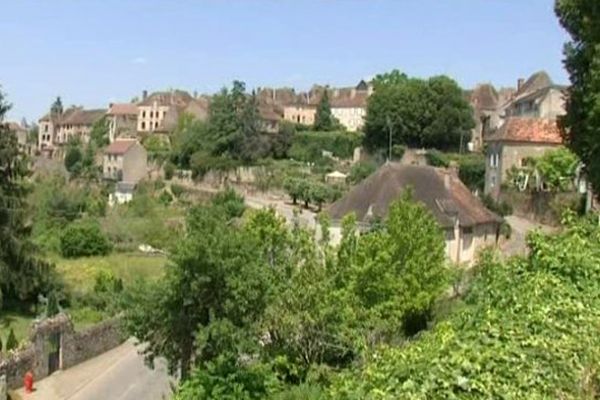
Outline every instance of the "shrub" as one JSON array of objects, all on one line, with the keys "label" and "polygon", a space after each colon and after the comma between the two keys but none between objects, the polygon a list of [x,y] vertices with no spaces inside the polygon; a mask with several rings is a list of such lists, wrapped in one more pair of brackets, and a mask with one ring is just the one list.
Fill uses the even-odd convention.
[{"label": "shrub", "polygon": [[169,162],[167,162],[164,166],[163,171],[164,169],[164,178],[167,180],[171,180],[173,177],[175,173],[175,166],[173,163]]},{"label": "shrub", "polygon": [[298,160],[314,162],[321,158],[323,151],[330,151],[335,157],[344,158],[351,158],[355,148],[361,145],[362,139],[362,134],[349,132],[317,132],[312,131],[308,132],[298,132],[293,137],[292,145],[288,153],[290,157]]},{"label": "shrub", "polygon": [[240,195],[233,189],[230,188],[226,190],[218,193],[212,198],[212,205],[223,208],[228,218],[237,218],[241,216],[245,210],[245,206],[244,197]]},{"label": "shrub", "polygon": [[185,187],[184,187],[181,185],[176,184],[172,184],[171,187],[171,192],[176,198],[180,198],[186,191]]},{"label": "shrub", "polygon": [[353,165],[350,172],[349,179],[349,183],[356,184],[375,172],[376,168],[375,164],[371,162],[360,162]]},{"label": "shrub", "polygon": [[402,145],[393,145],[392,148],[392,159],[398,161],[402,159],[406,150],[406,146]]},{"label": "shrub", "polygon": [[165,190],[164,192],[163,190],[159,196],[158,201],[165,206],[168,206],[173,200],[173,196],[169,192]]},{"label": "shrub", "polygon": [[428,165],[435,167],[442,167],[447,168],[449,165],[449,161],[445,155],[441,152],[437,150],[429,150],[425,155]]},{"label": "shrub", "polygon": [[112,249],[112,245],[106,236],[101,230],[99,225],[94,221],[79,221],[70,224],[64,229],[60,238],[60,250],[63,257],[72,258],[85,256],[104,255],[108,254]]},{"label": "shrub", "polygon": [[485,158],[466,158],[466,159],[459,161],[459,178],[469,189],[482,191],[484,189],[485,179]]}]

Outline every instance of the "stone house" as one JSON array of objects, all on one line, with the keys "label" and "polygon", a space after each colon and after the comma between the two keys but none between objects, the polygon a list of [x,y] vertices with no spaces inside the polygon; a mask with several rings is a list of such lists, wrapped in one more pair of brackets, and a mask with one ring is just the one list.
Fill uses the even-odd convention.
[{"label": "stone house", "polygon": [[347,96],[340,96],[334,97],[331,101],[331,111],[333,116],[349,131],[355,132],[361,130],[364,124],[364,120],[366,116],[366,112],[367,100],[369,95],[367,91],[358,91],[353,87]]},{"label": "stone house", "polygon": [[291,96],[289,92],[285,92],[279,96],[289,101],[282,104],[283,112],[283,119],[294,123],[308,125],[313,125],[315,120],[316,109],[325,91],[328,92],[332,114],[349,131],[356,131],[362,128],[366,114],[367,99],[373,93],[373,86],[362,79],[355,87],[331,88],[325,86],[315,85],[307,92],[297,94],[292,102],[288,100]]},{"label": "stone house", "polygon": [[83,143],[89,142],[92,125],[106,116],[106,110],[102,109],[87,110],[80,107],[71,107],[59,115],[54,115],[49,113],[39,120],[38,150],[48,156],[62,156],[61,147],[72,139],[77,138]]},{"label": "stone house", "polygon": [[508,171],[513,167],[523,167],[525,159],[542,155],[548,150],[560,146],[563,142],[556,120],[525,117],[509,117],[500,128],[484,138],[487,145],[486,160],[485,185],[484,192],[495,198],[499,196],[502,184],[506,181]]},{"label": "stone house", "polygon": [[28,140],[29,130],[20,124],[16,122],[7,122],[6,125],[9,131],[15,134],[20,151],[28,155],[31,155],[33,150]]},{"label": "stone house", "polygon": [[142,134],[157,133],[169,133],[176,127],[180,115],[186,112],[201,120],[205,120],[208,116],[208,110],[209,104],[207,99],[202,97],[196,98],[192,97],[189,93],[179,90],[173,90],[165,92],[155,92],[149,96],[144,92],[142,101],[138,104],[137,111],[137,131]]},{"label": "stone house", "polygon": [[117,138],[128,137],[135,137],[137,126],[137,118],[138,114],[137,105],[132,103],[115,103],[110,105],[107,114],[109,129],[109,143],[114,142]]},{"label": "stone house", "polygon": [[511,117],[524,117],[550,119],[555,119],[565,114],[565,86],[558,85],[554,84],[546,72],[541,71],[534,74],[526,81],[519,79],[518,84],[517,91],[514,96],[506,106],[504,112],[506,118]]},{"label": "stone house", "polygon": [[352,189],[344,196],[329,207],[328,212],[332,219],[331,237],[334,243],[341,239],[341,221],[347,214],[355,213],[361,231],[368,231],[372,223],[386,217],[390,204],[399,198],[402,193],[410,187],[415,200],[422,203],[432,214],[444,232],[447,258],[456,263],[470,263],[474,261],[477,250],[485,246],[497,244],[499,229],[502,219],[484,206],[460,180],[454,170],[442,169],[427,166],[405,165],[397,163],[387,163]]},{"label": "stone house", "polygon": [[147,175],[147,153],[144,147],[135,139],[116,139],[104,150],[103,167],[103,177],[107,179],[132,183],[135,184]]}]

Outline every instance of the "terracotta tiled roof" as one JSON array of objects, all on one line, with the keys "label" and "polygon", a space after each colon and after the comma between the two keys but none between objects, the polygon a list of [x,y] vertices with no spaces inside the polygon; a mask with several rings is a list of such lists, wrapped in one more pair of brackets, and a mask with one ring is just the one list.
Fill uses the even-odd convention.
[{"label": "terracotta tiled roof", "polygon": [[67,114],[68,110],[63,114],[63,118],[60,122],[61,124],[84,125],[91,125],[106,115],[106,109],[87,110],[81,109],[76,109],[71,112]]},{"label": "terracotta tiled roof", "polygon": [[389,162],[352,189],[343,197],[331,205],[328,210],[333,220],[338,221],[348,214],[354,212],[359,222],[368,223],[370,218],[377,217],[384,218],[387,214],[390,204],[399,198],[402,192],[410,186],[413,191],[414,199],[424,204],[431,212],[442,227],[453,227],[456,217],[461,226],[471,226],[488,223],[499,223],[502,219],[487,209],[478,198],[471,193],[453,172],[428,166],[403,165]]},{"label": "terracotta tiled roof", "polygon": [[107,114],[112,115],[137,115],[138,110],[137,109],[137,105],[132,103],[116,103],[111,105],[107,113]]},{"label": "terracotta tiled roof", "polygon": [[332,108],[365,108],[367,105],[367,101],[369,96],[367,92],[358,92],[352,92],[351,94],[337,97],[330,99],[330,104]]},{"label": "terracotta tiled roof", "polygon": [[563,142],[557,122],[553,120],[521,117],[510,117],[505,122],[497,131],[485,138],[485,141],[495,142],[497,141],[524,142],[546,144],[562,144]]},{"label": "terracotta tiled roof", "polygon": [[104,153],[106,154],[121,155],[126,153],[129,149],[132,146],[138,141],[134,139],[118,139],[113,142],[105,149]]}]

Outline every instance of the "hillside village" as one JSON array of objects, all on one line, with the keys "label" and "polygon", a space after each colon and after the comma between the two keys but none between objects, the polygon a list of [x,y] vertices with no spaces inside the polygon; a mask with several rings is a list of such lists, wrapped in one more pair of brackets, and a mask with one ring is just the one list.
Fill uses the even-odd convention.
[{"label": "hillside village", "polygon": [[[513,78],[514,86],[484,82],[463,88],[453,75],[412,76],[395,68],[342,86],[318,82],[305,91],[292,87],[251,87],[237,79],[213,93],[200,93],[189,87],[141,91],[95,108],[60,95],[47,99],[48,109],[32,121],[7,119],[14,107],[10,91],[0,88],[0,400],[133,399],[211,400],[505,399],[593,399],[600,393],[599,279],[600,275],[600,188],[598,87],[600,35],[588,22],[600,18],[600,10],[573,0],[556,0],[554,12],[572,39],[563,52],[570,81],[557,83],[544,69]],[[140,67],[148,61],[139,56],[131,64]]]}]

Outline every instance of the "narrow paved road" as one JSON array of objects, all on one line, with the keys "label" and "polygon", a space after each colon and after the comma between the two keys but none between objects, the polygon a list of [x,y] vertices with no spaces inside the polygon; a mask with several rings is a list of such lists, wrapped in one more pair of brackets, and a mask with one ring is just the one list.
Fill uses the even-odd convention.
[{"label": "narrow paved road", "polygon": [[552,232],[555,228],[512,215],[505,218],[512,228],[510,241],[509,240],[501,246],[502,254],[508,257],[515,255],[527,255],[526,237],[529,232],[535,229],[539,229],[545,232]]},{"label": "narrow paved road", "polygon": [[25,400],[159,400],[171,398],[170,383],[171,379],[168,375],[165,362],[161,360],[157,360],[155,369],[148,368],[143,361],[143,357],[139,355],[132,341],[129,341],[110,351],[67,370],[57,372],[35,384],[36,392],[26,395],[22,389],[17,392]]}]

